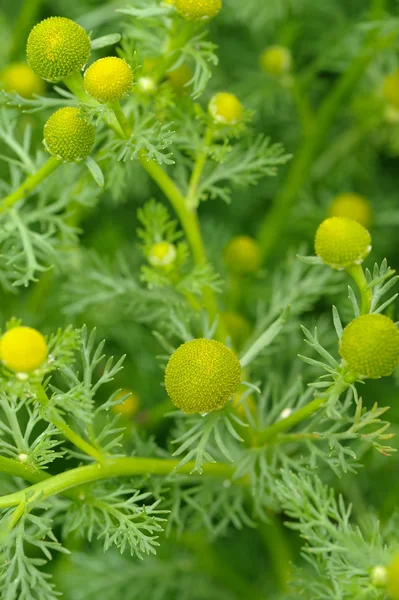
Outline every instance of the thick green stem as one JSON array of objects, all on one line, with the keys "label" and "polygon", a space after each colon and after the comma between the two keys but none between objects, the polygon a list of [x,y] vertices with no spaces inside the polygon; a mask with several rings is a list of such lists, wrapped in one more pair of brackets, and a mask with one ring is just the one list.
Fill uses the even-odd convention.
[{"label": "thick green stem", "polygon": [[212,142],[214,133],[214,127],[208,126],[206,130],[203,142],[202,149],[198,154],[189,184],[189,187],[187,197],[187,205],[189,209],[195,209],[198,205],[197,191],[206,161],[208,153],[208,149]]},{"label": "thick green stem", "polygon": [[312,401],[286,418],[278,421],[259,433],[257,442],[261,445],[264,445],[269,443],[278,435],[290,429],[300,423],[314,414],[327,402],[328,398],[326,397],[320,397],[322,398],[317,398]]},{"label": "thick green stem", "polygon": [[367,314],[370,312],[372,297],[372,291],[367,282],[363,269],[361,265],[354,265],[346,269],[348,274],[352,277],[356,284],[359,290],[361,298],[361,314]]},{"label": "thick green stem", "polygon": [[[95,481],[109,478],[140,475],[169,475],[177,466],[180,461],[169,459],[156,459],[135,457],[133,458],[123,458],[107,459],[101,464],[97,463],[92,465],[75,468],[50,478],[44,481],[31,486],[24,490],[4,496],[0,498],[0,509],[19,505],[26,497],[29,493],[29,503],[39,498],[43,500],[51,496],[63,493],[69,489]],[[221,463],[204,464],[204,475],[208,476],[231,479],[234,473],[234,467],[230,465]],[[196,467],[192,461],[179,468],[179,473],[188,474]]]},{"label": "thick green stem", "polygon": [[32,483],[37,483],[42,481],[51,477],[48,473],[35,469],[31,466],[20,462],[15,460],[0,456],[0,472],[16,477],[23,479]]},{"label": "thick green stem", "polygon": [[35,174],[28,177],[25,180],[15,191],[8,196],[0,200],[0,214],[10,208],[20,200],[26,197],[44,180],[59,167],[62,163],[60,160],[54,157],[50,157],[46,162]]}]

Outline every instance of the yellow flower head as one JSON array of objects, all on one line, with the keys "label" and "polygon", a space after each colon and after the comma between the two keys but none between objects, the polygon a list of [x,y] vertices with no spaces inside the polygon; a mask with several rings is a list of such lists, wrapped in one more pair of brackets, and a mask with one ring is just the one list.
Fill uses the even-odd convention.
[{"label": "yellow flower head", "polygon": [[44,139],[46,147],[49,153],[67,162],[80,161],[87,157],[90,153],[93,147],[95,139],[95,127],[83,118],[78,108],[72,107],[66,107],[58,110],[49,118],[44,127]]},{"label": "yellow flower head", "polygon": [[395,72],[389,75],[384,79],[383,84],[383,96],[387,103],[389,103],[393,108],[399,109],[399,68]]},{"label": "yellow flower head", "polygon": [[119,400],[128,395],[128,396],[122,403],[111,406],[114,413],[119,414],[126,417],[130,417],[134,415],[138,412],[140,405],[140,400],[137,394],[128,389],[122,389],[115,398],[115,400]]},{"label": "yellow flower head", "polygon": [[149,257],[149,261],[152,266],[158,267],[167,266],[171,264],[175,261],[176,257],[176,249],[174,245],[166,241],[162,241],[157,243],[153,245],[150,251]]},{"label": "yellow flower head", "polygon": [[35,74],[29,65],[22,63],[12,63],[3,70],[0,75],[0,88],[7,92],[15,92],[24,98],[31,98],[35,95],[39,95],[43,93],[45,89],[45,85],[42,79]]},{"label": "yellow flower head", "polygon": [[209,103],[208,108],[210,114],[215,122],[225,125],[234,125],[240,122],[243,116],[243,107],[239,99],[233,94],[225,92],[220,92],[213,96]]},{"label": "yellow flower head", "polygon": [[116,57],[105,57],[94,62],[86,71],[84,75],[84,85],[87,93],[101,103],[113,102],[119,100],[126,94],[131,91],[133,84],[133,73],[131,67],[124,59]]},{"label": "yellow flower head", "polygon": [[165,370],[165,383],[168,394],[175,405],[186,413],[205,413],[222,407],[230,400],[237,390],[241,381],[241,367],[237,357],[228,347],[218,341],[200,338],[184,343],[172,355]]},{"label": "yellow flower head", "polygon": [[340,217],[332,217],[323,221],[316,232],[315,243],[315,250],[317,255],[322,259],[324,263],[335,269],[343,269],[361,263],[367,256],[371,250],[371,238],[369,233],[362,225],[351,219]]},{"label": "yellow flower head", "polygon": [[222,319],[231,338],[236,349],[240,349],[244,343],[251,333],[251,329],[252,329],[250,321],[240,314],[235,312],[228,312],[230,311],[222,313]]},{"label": "yellow flower head", "polygon": [[340,354],[348,366],[350,370],[359,375],[369,378],[377,378],[391,375],[399,361],[399,330],[392,320],[382,314],[367,314],[359,317],[354,320],[344,329],[340,343]]},{"label": "yellow flower head", "polygon": [[289,72],[291,68],[292,58],[290,50],[286,47],[275,45],[265,49],[261,55],[260,60],[261,65],[264,71],[270,75],[275,76],[280,76]]},{"label": "yellow flower head", "polygon": [[388,567],[388,586],[387,588],[389,596],[392,600],[399,600],[399,554],[397,554],[391,563]]},{"label": "yellow flower head", "polygon": [[0,339],[0,359],[5,366],[11,370],[20,373],[29,373],[39,368],[46,360],[48,351],[46,341],[42,334],[38,331],[32,328],[23,326],[19,326],[11,329],[4,334]]},{"label": "yellow flower head", "polygon": [[27,43],[27,60],[33,71],[42,78],[54,82],[58,81],[74,72],[83,68],[90,58],[91,44],[89,36],[83,28],[72,20],[62,17],[51,17],[39,22],[31,31]]},{"label": "yellow flower head", "polygon": [[238,274],[244,274],[253,273],[257,271],[261,265],[261,252],[260,247],[256,240],[248,236],[238,236],[231,239],[224,250],[224,261],[229,270]]},{"label": "yellow flower head", "polygon": [[344,193],[335,197],[330,207],[329,212],[329,216],[342,217],[351,219],[359,223],[367,229],[370,227],[372,220],[372,210],[370,205],[366,198],[356,193]]},{"label": "yellow flower head", "polygon": [[181,14],[185,19],[198,21],[205,20],[215,17],[220,11],[222,7],[222,0],[175,0],[174,3],[179,14]]}]

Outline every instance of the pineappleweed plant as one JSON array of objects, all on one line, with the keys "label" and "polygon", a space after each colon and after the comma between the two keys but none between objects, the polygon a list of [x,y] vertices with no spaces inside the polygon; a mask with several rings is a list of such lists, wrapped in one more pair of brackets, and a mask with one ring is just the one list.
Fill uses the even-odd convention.
[{"label": "pineappleweed plant", "polygon": [[[339,106],[377,55],[397,43],[398,23],[384,24],[375,1],[361,48],[313,115],[309,109],[288,48],[277,44],[266,47],[259,56],[260,68],[296,98],[303,127],[309,131],[293,158],[263,135],[254,135],[253,114],[231,90],[213,90],[207,103],[202,98],[217,62],[216,47],[208,38],[208,25],[226,10],[220,0],[137,1],[119,10],[121,31],[93,39],[84,27],[65,17],[50,17],[36,24],[26,42],[32,90],[18,89],[8,70],[1,131],[11,174],[0,203],[0,281],[6,298],[20,286],[34,287],[33,306],[40,305],[49,287],[64,279],[62,299],[71,317],[105,301],[111,323],[142,324],[153,332],[160,356],[150,358],[164,369],[164,401],[140,412],[141,400],[134,391],[117,387],[124,360],[104,359],[104,345],[85,326],[61,328],[46,336],[17,317],[6,322],[0,339],[0,469],[1,473],[0,592],[1,600],[54,600],[60,591],[68,598],[205,598],[399,598],[399,545],[395,518],[382,526],[371,511],[358,518],[348,499],[334,490],[342,474],[356,473],[369,450],[388,460],[393,450],[385,404],[365,406],[359,392],[366,381],[391,376],[399,362],[399,332],[393,318],[392,288],[398,279],[384,261],[369,271],[362,264],[372,251],[371,212],[366,199],[352,193],[337,197],[315,233],[315,255],[290,258],[287,269],[273,279],[272,288],[263,285],[264,272],[301,185],[309,173]],[[78,228],[95,204],[110,195],[117,201],[133,181],[147,173],[159,200],[150,199],[138,211],[140,247],[143,259],[138,276],[125,257],[110,268],[78,246]],[[285,179],[259,229],[258,240],[244,234],[227,239],[217,270],[210,262],[198,214],[202,201],[231,200],[232,188],[252,186],[287,163]],[[275,581],[236,572],[210,543],[243,528],[253,528],[268,547]],[[286,351],[302,320],[321,297],[334,295],[343,308],[343,319],[334,305],[328,328],[303,331],[309,352],[298,358]],[[33,144],[29,122],[21,138],[18,122],[25,117],[15,107],[43,118],[43,146]],[[245,295],[267,290],[267,303],[260,305],[255,327],[245,316]],[[392,109],[395,101],[395,74],[385,81],[383,92]],[[300,534],[305,560],[289,558]],[[266,369],[275,353],[281,356],[281,371]],[[343,281],[349,282],[349,306],[341,301]],[[287,538],[280,521],[296,533]],[[48,95],[42,94],[42,80],[48,81]],[[97,57],[113,45],[112,56]],[[226,276],[224,289],[218,269]]]}]

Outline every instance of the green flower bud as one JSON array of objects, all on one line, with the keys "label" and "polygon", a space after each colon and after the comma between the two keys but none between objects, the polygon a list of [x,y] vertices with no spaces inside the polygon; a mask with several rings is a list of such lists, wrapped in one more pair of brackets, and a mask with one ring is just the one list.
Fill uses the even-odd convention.
[{"label": "green flower bud", "polygon": [[58,110],[49,118],[44,127],[44,139],[45,145],[50,154],[59,158],[66,162],[80,161],[87,157],[90,153],[93,147],[95,139],[95,127],[82,117],[78,108],[72,107],[65,107]]},{"label": "green flower bud", "polygon": [[323,221],[316,232],[315,243],[315,250],[317,255],[322,259],[324,263],[335,269],[344,269],[357,264],[361,264],[371,250],[371,238],[369,232],[361,225],[353,220],[341,217],[332,217]]},{"label": "green flower bud", "polygon": [[177,10],[182,16],[188,20],[193,20],[198,21],[203,20],[207,20],[216,16],[220,11],[222,7],[222,0],[175,0],[175,5]]}]

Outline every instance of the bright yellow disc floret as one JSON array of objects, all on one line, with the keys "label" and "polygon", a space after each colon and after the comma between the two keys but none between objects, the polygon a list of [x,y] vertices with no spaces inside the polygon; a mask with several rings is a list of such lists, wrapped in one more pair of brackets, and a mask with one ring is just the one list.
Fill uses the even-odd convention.
[{"label": "bright yellow disc floret", "polygon": [[22,63],[14,63],[7,66],[0,74],[0,88],[7,92],[15,92],[24,98],[31,98],[35,95],[39,95],[43,93],[45,89],[45,85],[42,79],[35,74],[29,65]]},{"label": "bright yellow disc floret", "polygon": [[230,271],[240,274],[246,274],[256,272],[259,268],[261,264],[261,251],[258,242],[254,239],[248,236],[238,236],[231,239],[224,250],[224,260],[226,265]]},{"label": "bright yellow disc floret", "polygon": [[218,341],[200,338],[185,343],[176,350],[171,357],[166,368],[165,377],[165,383],[168,394],[175,405],[186,413],[205,413],[222,407],[230,400],[237,390],[241,381],[241,366],[234,352]]},{"label": "bright yellow disc floret", "polygon": [[37,75],[49,81],[56,82],[74,72],[83,68],[90,58],[91,44],[88,34],[82,27],[70,19],[62,17],[50,17],[40,22],[32,29],[27,42],[27,60],[32,69]]},{"label": "bright yellow disc floret", "polygon": [[344,193],[335,197],[330,207],[329,212],[330,216],[341,217],[351,219],[361,224],[366,229],[370,227],[372,220],[372,210],[370,205],[366,198],[356,193]]},{"label": "bright yellow disc floret", "polygon": [[45,361],[47,357],[47,347],[46,340],[40,332],[32,328],[23,326],[19,326],[11,329],[4,334],[0,340],[0,359],[5,366],[13,371],[20,373],[29,373],[39,368]]},{"label": "bright yellow disc floret", "polygon": [[371,249],[371,238],[369,232],[361,225],[355,221],[350,219],[339,217],[332,217],[323,221],[316,232],[315,243],[315,250],[317,255],[322,259],[324,263],[335,269],[343,269],[361,263],[367,256]]},{"label": "bright yellow disc floret", "polygon": [[137,394],[128,389],[122,389],[115,398],[115,400],[119,400],[127,396],[123,402],[112,406],[112,409],[114,413],[122,415],[126,417],[130,417],[136,414],[139,409],[140,405],[140,400]]},{"label": "bright yellow disc floret", "polygon": [[166,241],[155,243],[152,247],[149,254],[149,261],[151,265],[157,267],[162,266],[166,266],[171,264],[175,261],[176,257],[176,249],[174,245]]},{"label": "bright yellow disc floret", "polygon": [[94,62],[86,71],[84,75],[84,85],[87,93],[101,103],[113,102],[119,100],[126,94],[131,91],[133,83],[133,73],[131,67],[124,59],[116,57],[105,57]]},{"label": "bright yellow disc floret", "polygon": [[175,5],[177,10],[182,16],[188,20],[206,20],[215,17],[220,11],[222,7],[222,0],[175,0]]},{"label": "bright yellow disc floret", "polygon": [[399,68],[395,72],[389,75],[384,79],[383,84],[383,95],[385,100],[394,108],[399,109]]},{"label": "bright yellow disc floret", "polygon": [[388,567],[388,585],[387,589],[389,596],[392,600],[399,600],[399,554],[397,554],[391,563]]},{"label": "bright yellow disc floret", "polygon": [[344,330],[340,342],[340,354],[347,364],[350,370],[359,375],[370,378],[377,378],[391,375],[399,361],[399,331],[395,323],[386,316],[379,314],[367,314],[354,319]]},{"label": "bright yellow disc floret", "polygon": [[213,96],[209,103],[208,108],[210,114],[215,122],[227,125],[234,125],[240,122],[243,116],[243,107],[239,99],[234,94],[222,92]]},{"label": "bright yellow disc floret", "polygon": [[265,49],[261,55],[260,59],[261,65],[265,72],[273,76],[279,76],[285,74],[290,71],[292,60],[291,52],[288,48],[276,45]]},{"label": "bright yellow disc floret", "polygon": [[50,154],[68,162],[80,161],[87,157],[90,153],[93,147],[95,139],[95,129],[93,125],[83,118],[78,108],[72,107],[65,107],[58,110],[49,118],[44,127],[44,137],[45,145]]}]

